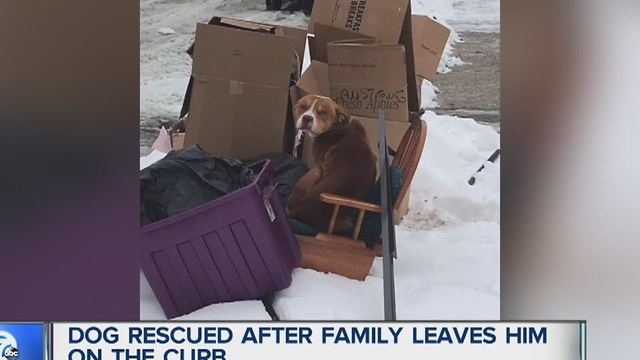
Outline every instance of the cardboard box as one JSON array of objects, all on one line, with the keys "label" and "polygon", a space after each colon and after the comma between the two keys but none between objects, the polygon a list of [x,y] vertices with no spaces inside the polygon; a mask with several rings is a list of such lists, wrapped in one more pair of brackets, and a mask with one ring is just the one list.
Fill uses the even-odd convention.
[{"label": "cardboard box", "polygon": [[347,30],[334,27],[322,24],[315,24],[314,31],[315,31],[314,38],[314,44],[315,50],[314,55],[311,59],[327,63],[328,61],[327,45],[332,42],[348,40],[367,40],[370,42],[375,42],[375,38]]},{"label": "cardboard box", "polygon": [[228,156],[241,159],[252,158],[270,152],[282,152],[289,141],[286,134],[287,116],[290,110],[289,94],[296,39],[285,35],[283,31],[272,26],[222,18],[220,24],[197,24],[192,75],[193,81],[184,146],[188,147],[197,143],[206,151],[215,156]]},{"label": "cardboard box", "polygon": [[413,43],[416,75],[431,81],[435,81],[437,70],[442,56],[450,35],[450,29],[427,16],[413,15],[412,20]]},{"label": "cardboard box", "polygon": [[[372,37],[380,44],[404,44],[407,57],[407,83],[412,85],[412,79],[418,76],[434,82],[439,63],[450,35],[450,29],[427,16],[417,15],[412,15],[410,0],[327,0],[315,2],[309,25],[309,32],[316,35],[316,45],[310,45],[310,49],[317,53],[317,57],[311,58],[323,61],[322,49],[326,42],[321,41],[320,37],[325,36],[323,27],[329,26],[343,31],[341,37],[336,37],[337,33],[329,34],[334,40],[342,40],[353,39],[355,35],[344,35],[349,32]],[[420,87],[415,88],[408,86],[408,106],[411,111],[417,111],[420,106]]]},{"label": "cardboard box", "polygon": [[310,20],[309,32],[315,34],[316,23],[326,25],[372,37],[380,44],[391,45],[401,44],[405,47],[406,59],[406,76],[405,83],[409,85],[407,91],[407,104],[410,111],[418,111],[420,107],[419,89],[414,86],[416,76],[414,60],[411,9],[411,0],[326,0],[315,2]]},{"label": "cardboard box", "polygon": [[[337,103],[349,111],[351,115],[377,118],[380,109],[385,110],[385,119],[397,121],[408,121],[409,110],[407,101],[408,97],[407,87],[405,54],[404,45],[381,45],[356,41],[332,42],[327,45],[329,74],[330,96]],[[416,86],[415,77],[411,85]]]},{"label": "cardboard box", "polygon": [[[303,29],[288,27],[280,25],[277,26],[254,22],[214,16],[207,24],[213,25],[221,23],[228,26],[266,33],[272,33],[278,35],[283,35],[294,38],[296,42],[295,47],[297,56],[299,60],[297,66],[298,67],[297,71],[296,80],[299,76],[301,71],[302,63],[305,52],[307,40],[307,30]],[[193,59],[195,43],[194,41],[187,50],[187,54]]]}]

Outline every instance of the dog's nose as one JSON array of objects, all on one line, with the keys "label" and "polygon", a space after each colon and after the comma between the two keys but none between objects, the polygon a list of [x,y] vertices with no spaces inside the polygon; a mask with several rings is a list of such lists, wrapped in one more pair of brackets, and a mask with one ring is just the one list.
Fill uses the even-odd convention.
[{"label": "dog's nose", "polygon": [[313,117],[309,115],[304,115],[302,118],[302,120],[303,126],[307,126],[311,124],[313,121]]}]

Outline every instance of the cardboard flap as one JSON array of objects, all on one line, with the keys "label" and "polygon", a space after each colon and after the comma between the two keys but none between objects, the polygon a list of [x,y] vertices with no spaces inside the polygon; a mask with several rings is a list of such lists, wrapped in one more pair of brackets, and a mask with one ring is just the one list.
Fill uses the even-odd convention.
[{"label": "cardboard flap", "polygon": [[317,58],[316,49],[316,40],[314,35],[310,34],[309,36],[308,34],[308,42],[310,58],[311,60],[315,60]]},{"label": "cardboard flap", "polygon": [[[241,20],[230,18],[221,17],[217,23],[225,25],[229,25],[241,29],[255,31],[268,32],[276,35],[276,26]],[[285,35],[282,31],[279,35]]]},{"label": "cardboard flap", "polygon": [[450,34],[450,29],[427,16],[413,15],[412,20],[413,45],[416,75],[434,82],[440,61],[449,38]]},{"label": "cardboard flap", "polygon": [[328,64],[317,61],[312,61],[310,65],[300,78],[296,85],[299,88],[307,94],[313,94],[325,96],[330,96],[329,85],[329,73]]},{"label": "cardboard flap", "polygon": [[316,33],[315,24],[323,24],[373,37],[383,44],[398,44],[400,37],[403,23],[411,0],[324,0],[315,2],[309,24],[309,33]]},{"label": "cardboard flap", "polygon": [[384,109],[387,120],[408,121],[407,87],[406,66],[404,46],[400,45],[359,44],[351,41],[337,42],[328,44],[330,96],[339,104],[356,116],[377,117],[379,109]]},{"label": "cardboard flap", "polygon": [[412,16],[411,3],[409,2],[403,23],[400,40],[400,43],[405,46],[406,54],[407,69],[408,99],[408,106],[410,111],[419,111],[421,106],[421,89],[417,87],[416,79],[417,77],[415,69],[414,53],[413,48],[413,35],[411,17]]},{"label": "cardboard flap", "polygon": [[[270,25],[266,25],[257,23],[215,16],[209,20],[208,25],[216,25],[229,27],[233,28],[253,31],[257,31],[274,34],[275,32],[275,27]],[[189,56],[193,59],[195,43],[195,40],[189,47],[186,51]]]},{"label": "cardboard flap", "polygon": [[281,27],[285,36],[291,37],[295,39],[295,46],[296,52],[301,59],[303,59],[305,52],[307,40],[307,33],[306,29],[301,29],[288,27],[280,26]]},{"label": "cardboard flap", "polygon": [[288,37],[236,29],[215,25],[197,24],[192,76],[203,79],[232,80],[240,85],[244,83],[288,89],[295,49],[295,39]]},{"label": "cardboard flap", "polygon": [[375,43],[375,38],[351,31],[322,24],[315,24],[314,30],[315,32],[315,57],[311,59],[323,62],[328,62],[327,53],[327,44],[335,41],[356,40],[363,40],[367,39]]}]

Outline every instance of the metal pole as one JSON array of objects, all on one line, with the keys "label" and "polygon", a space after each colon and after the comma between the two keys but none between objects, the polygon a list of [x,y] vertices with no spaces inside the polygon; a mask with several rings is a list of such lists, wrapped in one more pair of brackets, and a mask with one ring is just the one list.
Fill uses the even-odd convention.
[{"label": "metal pole", "polygon": [[381,195],[381,211],[383,254],[383,277],[384,299],[384,307],[385,321],[396,321],[395,291],[393,261],[396,253],[395,244],[395,226],[393,216],[393,207],[391,201],[388,154],[388,148],[386,140],[386,132],[384,111],[379,110],[379,152]]},{"label": "metal pole", "polygon": [[[469,186],[470,185],[474,185],[476,180],[476,175],[482,171],[485,167],[484,163],[468,181]],[[500,154],[500,149],[498,149],[494,151],[494,153],[486,160],[489,162],[493,163],[496,161]]]}]

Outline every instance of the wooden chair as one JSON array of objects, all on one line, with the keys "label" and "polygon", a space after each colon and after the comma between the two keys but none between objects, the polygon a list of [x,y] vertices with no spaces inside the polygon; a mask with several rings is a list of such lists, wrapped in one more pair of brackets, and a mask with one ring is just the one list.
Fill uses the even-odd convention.
[{"label": "wooden chair", "polygon": [[[380,248],[368,249],[364,242],[357,240],[361,231],[363,219],[367,211],[380,214],[381,210],[379,205],[327,193],[322,193],[321,197],[322,201],[334,205],[333,215],[326,233],[319,233],[315,238],[307,236],[296,235],[302,252],[302,267],[324,272],[336,273],[352,279],[364,280],[369,273],[373,262],[376,256],[380,256]],[[394,217],[400,218],[399,208],[408,191],[420,160],[426,140],[427,130],[427,125],[424,120],[416,119],[411,124],[404,135],[393,158],[392,166],[396,165],[401,169],[403,181],[399,194],[394,205]],[[355,209],[358,215],[352,238],[348,238],[334,234],[334,225],[339,209],[344,206]]]}]

